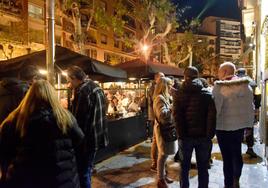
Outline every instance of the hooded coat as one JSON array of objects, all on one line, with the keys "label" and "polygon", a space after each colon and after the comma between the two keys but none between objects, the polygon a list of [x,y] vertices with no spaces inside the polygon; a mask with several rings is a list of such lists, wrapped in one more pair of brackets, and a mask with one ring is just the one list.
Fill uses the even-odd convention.
[{"label": "hooded coat", "polygon": [[220,81],[216,81],[213,90],[213,94],[217,111],[217,121],[216,130],[233,131],[253,126],[254,118],[254,111],[253,96],[252,89],[249,84],[249,80],[245,78],[234,78],[236,79]]}]

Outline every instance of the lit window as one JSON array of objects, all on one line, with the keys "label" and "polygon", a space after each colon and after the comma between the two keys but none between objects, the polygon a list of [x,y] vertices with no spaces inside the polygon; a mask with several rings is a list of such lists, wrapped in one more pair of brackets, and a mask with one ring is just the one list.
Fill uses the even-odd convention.
[{"label": "lit window", "polygon": [[32,4],[28,4],[28,15],[31,17],[39,19],[43,19],[43,8]]},{"label": "lit window", "polygon": [[103,44],[107,44],[107,35],[101,34],[101,43]]}]

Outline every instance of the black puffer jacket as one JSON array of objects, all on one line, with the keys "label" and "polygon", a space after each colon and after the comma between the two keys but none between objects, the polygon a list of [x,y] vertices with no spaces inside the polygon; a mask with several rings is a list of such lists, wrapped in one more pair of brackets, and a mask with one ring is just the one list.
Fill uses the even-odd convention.
[{"label": "black puffer jacket", "polygon": [[216,119],[216,111],[214,102],[212,98],[211,92],[205,89],[199,79],[196,79],[190,82],[184,82],[181,88],[177,93],[176,97],[174,99],[174,108],[173,112],[178,132],[180,139],[187,138],[202,138],[206,137],[212,139],[215,133]]},{"label": "black puffer jacket", "polygon": [[0,165],[3,167],[7,166],[6,176],[6,187],[27,188],[78,188],[80,187],[75,158],[74,147],[81,143],[84,136],[80,128],[75,123],[69,131],[67,135],[63,135],[59,128],[57,127],[55,119],[51,110],[49,109],[43,109],[34,113],[29,122],[26,135],[22,138],[19,137],[15,127],[15,123],[7,123],[2,126],[0,130],[0,142],[1,158]]},{"label": "black puffer jacket", "polygon": [[25,82],[17,79],[18,78],[5,78],[0,81],[0,124],[9,114],[11,112],[18,106],[28,89],[29,87],[28,83]]}]

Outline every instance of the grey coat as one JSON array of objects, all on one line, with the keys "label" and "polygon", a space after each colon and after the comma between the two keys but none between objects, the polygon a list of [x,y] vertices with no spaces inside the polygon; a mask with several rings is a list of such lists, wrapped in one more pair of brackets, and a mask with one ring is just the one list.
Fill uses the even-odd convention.
[{"label": "grey coat", "polygon": [[254,112],[253,95],[252,90],[249,84],[249,80],[242,78],[238,79],[221,81],[216,81],[213,90],[213,95],[217,112],[217,119],[216,130],[232,131],[242,129],[248,127],[252,127],[254,120]]},{"label": "grey coat", "polygon": [[172,107],[170,103],[165,98],[163,95],[158,95],[154,100],[153,107],[156,120],[155,119],[154,133],[156,137],[156,140],[159,154],[170,155],[175,154],[176,150],[175,141],[171,142],[165,142],[162,137],[160,133],[160,126],[158,122],[156,121],[158,120],[161,124],[164,124],[168,122],[173,122],[173,119],[171,111]]}]

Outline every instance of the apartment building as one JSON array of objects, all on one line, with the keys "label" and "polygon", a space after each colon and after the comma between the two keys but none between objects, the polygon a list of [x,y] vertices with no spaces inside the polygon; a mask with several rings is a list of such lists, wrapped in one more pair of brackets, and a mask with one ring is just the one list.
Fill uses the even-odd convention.
[{"label": "apartment building", "polygon": [[[46,40],[45,31],[46,27],[45,4],[45,0],[0,0],[0,19],[2,20],[0,24],[0,43],[2,46],[3,50],[0,49],[0,59],[5,60],[5,59],[23,55],[33,51],[44,49]],[[99,29],[93,21],[89,30],[86,34],[85,45],[86,55],[103,62],[112,63],[118,63],[130,60],[135,58],[138,56],[133,51],[133,49],[127,48],[122,41],[120,41],[114,33],[110,31]],[[62,46],[72,49],[74,49],[73,42],[74,25],[70,20],[60,17],[55,9],[55,43]],[[140,36],[142,32],[140,25],[135,19],[133,15],[129,14],[122,17],[122,18],[126,23],[124,27],[125,33],[127,35]],[[112,15],[114,14],[113,5],[116,0],[95,0],[108,14]],[[137,0],[124,0],[123,3],[130,9],[137,5]],[[85,27],[89,18],[82,11],[82,27]],[[94,0],[89,0],[87,5],[91,4]],[[12,51],[10,50],[11,46],[13,47]]]},{"label": "apartment building", "polygon": [[242,53],[241,26],[241,23],[238,21],[219,17],[209,16],[203,20],[200,30],[207,33],[217,36],[216,45],[216,54],[218,54],[221,62],[224,61],[233,61],[238,60]]}]

